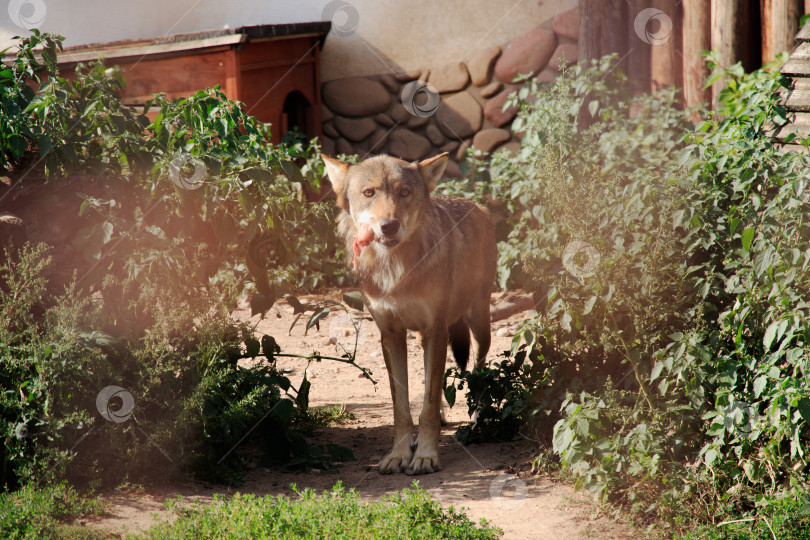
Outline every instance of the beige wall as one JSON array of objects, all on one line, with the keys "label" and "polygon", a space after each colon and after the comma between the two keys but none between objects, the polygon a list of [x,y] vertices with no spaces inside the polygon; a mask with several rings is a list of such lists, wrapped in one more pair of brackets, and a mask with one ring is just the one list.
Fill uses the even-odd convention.
[{"label": "beige wall", "polygon": [[[577,4],[576,0],[411,0],[353,0],[342,3],[333,20],[336,29],[327,39],[322,58],[323,81],[344,77],[436,66],[468,59],[478,48],[491,44],[502,44]],[[331,3],[326,0],[69,0],[6,0],[0,10],[0,50],[9,45],[11,36],[25,32],[13,22],[7,8],[21,5],[23,17],[37,24],[40,30],[65,35],[65,46],[110,41],[154,37],[228,27],[323,20],[325,8]]]}]

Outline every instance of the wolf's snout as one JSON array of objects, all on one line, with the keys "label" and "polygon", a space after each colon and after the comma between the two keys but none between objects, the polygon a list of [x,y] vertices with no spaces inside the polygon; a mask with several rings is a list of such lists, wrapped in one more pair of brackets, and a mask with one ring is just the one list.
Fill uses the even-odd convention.
[{"label": "wolf's snout", "polygon": [[380,223],[380,228],[383,235],[388,236],[392,236],[396,234],[399,230],[400,226],[400,222],[397,220],[382,220]]}]

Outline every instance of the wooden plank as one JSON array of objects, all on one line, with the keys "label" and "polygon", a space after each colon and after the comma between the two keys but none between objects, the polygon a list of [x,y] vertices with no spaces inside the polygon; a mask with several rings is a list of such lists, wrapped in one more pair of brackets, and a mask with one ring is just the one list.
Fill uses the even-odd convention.
[{"label": "wooden plank", "polygon": [[[644,42],[641,37],[637,35],[634,23],[635,17],[645,9],[650,7],[649,0],[627,0],[627,19],[626,30],[628,42],[628,50],[625,63],[628,80],[634,96],[638,96],[649,91],[651,86],[650,79],[650,44]],[[631,115],[635,112],[631,105]]]},{"label": "wooden plank", "polygon": [[580,60],[589,60],[601,57],[601,28],[605,13],[602,0],[579,0],[580,26],[578,43]]},{"label": "wooden plank", "polygon": [[652,90],[657,90],[664,87],[672,86],[681,87],[683,75],[682,46],[681,42],[682,34],[678,31],[682,26],[681,0],[653,0],[653,7],[662,11],[669,17],[672,23],[672,32],[663,43],[652,45],[650,62]]},{"label": "wooden plank", "polygon": [[779,91],[784,104],[789,110],[796,111],[810,111],[810,79],[806,78],[795,78],[790,89],[784,88]]},{"label": "wooden plank", "polygon": [[795,59],[791,58],[784,64],[780,70],[781,73],[788,76],[797,77],[803,77],[810,76],[810,59]]},{"label": "wooden plank", "polygon": [[244,42],[248,38],[243,33],[199,40],[121,48],[101,48],[83,51],[60,53],[58,57],[59,63],[69,63],[93,61],[101,57],[105,59],[118,59],[181,52],[197,49],[232,45]]},{"label": "wooden plank", "polygon": [[790,58],[792,60],[810,60],[810,43],[802,43],[791,53]]},{"label": "wooden plank", "polygon": [[762,45],[762,63],[774,62],[776,54],[785,51],[789,51],[794,48],[795,38],[799,28],[799,19],[803,8],[801,0],[760,0]]},{"label": "wooden plank", "polygon": [[627,6],[624,0],[606,0],[604,7],[603,23],[601,29],[601,55],[612,53],[617,53],[620,60],[620,69],[624,70],[625,66],[622,60],[626,55],[628,48],[627,34],[625,29],[628,24],[632,25],[632,19],[628,21]]},{"label": "wooden plank", "polygon": [[704,58],[700,55],[701,51],[711,49],[711,27],[710,23],[711,5],[711,0],[683,0],[683,32],[682,36],[683,50],[683,76],[684,102],[687,107],[693,107],[703,103],[709,103],[711,99],[711,90],[703,88],[710,72]]},{"label": "wooden plank", "polygon": [[[797,42],[805,42],[810,41],[810,22],[803,27],[799,31],[795,38]],[[807,9],[805,9],[805,13],[808,13]]]},{"label": "wooden plank", "polygon": [[[724,66],[729,66],[741,61],[744,68],[749,68],[751,61],[750,55],[753,45],[750,39],[749,20],[750,16],[749,3],[743,2],[720,0],[711,0],[712,49],[717,49],[720,54],[720,63]],[[716,109],[719,104],[719,94],[726,84],[725,79],[720,79],[712,87],[712,106]]]},{"label": "wooden plank", "polygon": [[810,136],[810,113],[802,112],[798,112],[788,117],[789,123],[781,127],[774,133],[773,138],[779,141],[784,141],[788,136],[792,134],[802,138]]}]

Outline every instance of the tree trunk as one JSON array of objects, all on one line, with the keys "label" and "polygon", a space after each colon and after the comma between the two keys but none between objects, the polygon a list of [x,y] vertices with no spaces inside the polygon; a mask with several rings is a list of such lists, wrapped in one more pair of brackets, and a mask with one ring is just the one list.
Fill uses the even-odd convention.
[{"label": "tree trunk", "polygon": [[794,38],[798,31],[800,17],[804,8],[802,0],[760,0],[762,44],[762,64],[775,60],[776,53],[793,50],[794,45]]},{"label": "tree trunk", "polygon": [[[683,77],[684,99],[686,107],[693,107],[702,103],[707,104],[711,99],[711,89],[703,89],[709,73],[705,58],[700,55],[701,51],[711,49],[711,0],[683,0],[683,33],[682,37],[683,49]],[[692,120],[697,120],[696,115]]]}]

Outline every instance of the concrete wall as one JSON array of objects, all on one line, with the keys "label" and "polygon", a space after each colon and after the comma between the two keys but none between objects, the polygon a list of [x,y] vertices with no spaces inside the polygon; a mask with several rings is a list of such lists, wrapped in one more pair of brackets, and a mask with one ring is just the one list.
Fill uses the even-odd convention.
[{"label": "concrete wall", "polygon": [[7,48],[12,36],[25,32],[18,24],[66,36],[65,46],[130,39],[157,37],[173,34],[247,25],[333,20],[335,30],[327,39],[322,58],[322,76],[324,81],[352,76],[395,72],[468,60],[483,44],[506,43],[559,13],[577,5],[577,0],[405,0],[137,0],[6,0],[7,9],[0,10],[0,49]]}]

